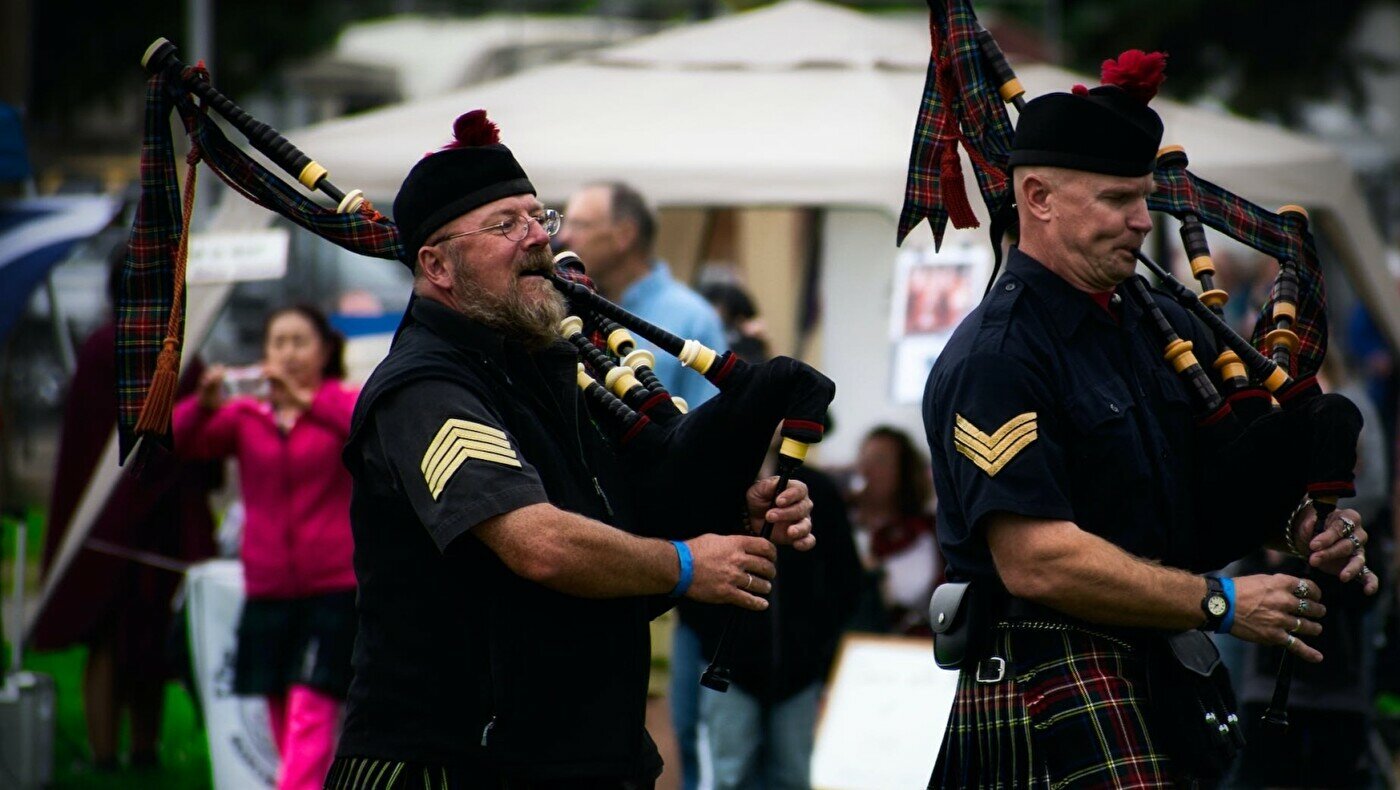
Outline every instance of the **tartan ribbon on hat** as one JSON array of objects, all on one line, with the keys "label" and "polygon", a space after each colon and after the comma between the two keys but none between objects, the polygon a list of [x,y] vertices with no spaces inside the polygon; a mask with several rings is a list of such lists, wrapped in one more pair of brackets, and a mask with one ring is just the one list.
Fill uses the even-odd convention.
[{"label": "tartan ribbon on hat", "polygon": [[[1299,338],[1299,346],[1293,357],[1293,370],[1287,371],[1293,378],[1302,378],[1317,372],[1326,353],[1328,340],[1325,287],[1313,237],[1300,218],[1291,214],[1280,215],[1266,210],[1180,167],[1158,167],[1154,173],[1155,190],[1148,200],[1149,209],[1178,216],[1192,212],[1206,225],[1280,261],[1281,265],[1291,266],[1298,280],[1297,316],[1292,328]],[[1267,356],[1270,351],[1263,339],[1273,325],[1271,317],[1274,303],[1278,300],[1279,283],[1276,279],[1267,303],[1262,307],[1250,339],[1252,344]]]},{"label": "tartan ribbon on hat", "polygon": [[939,247],[949,218],[957,228],[978,227],[966,195],[957,149],[959,142],[968,153],[985,204],[994,218],[1010,210],[1012,199],[1010,183],[1004,174],[1014,132],[1007,111],[992,79],[976,38],[979,24],[968,0],[928,0],[932,49],[912,146],[903,208],[899,220],[897,244],[920,222],[927,218]]},{"label": "tartan ribbon on hat", "polygon": [[[117,311],[117,381],[119,457],[124,461],[141,435],[169,446],[168,415],[154,429],[144,425],[138,435],[137,425],[156,379],[157,361],[165,342],[173,309],[177,314],[178,336],[183,337],[185,304],[176,304],[176,258],[184,232],[170,123],[171,111],[178,111],[192,145],[204,162],[228,185],[243,196],[343,248],[366,256],[397,260],[401,254],[398,227],[366,201],[356,213],[339,214],[307,198],[233,144],[197,106],[188,89],[159,73],[148,79],[145,127],[141,158],[141,194],[123,265]],[[178,369],[179,343],[174,349]],[[206,79],[202,68],[195,71]]]}]

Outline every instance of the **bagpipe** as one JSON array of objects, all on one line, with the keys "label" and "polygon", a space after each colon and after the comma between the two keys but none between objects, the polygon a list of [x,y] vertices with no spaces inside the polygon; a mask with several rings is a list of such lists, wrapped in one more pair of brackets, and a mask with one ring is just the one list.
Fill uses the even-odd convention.
[{"label": "bagpipe", "polygon": [[[1176,217],[1192,272],[1201,287],[1198,295],[1139,249],[1137,260],[1159,280],[1159,287],[1207,327],[1222,349],[1208,364],[1220,376],[1219,386],[1159,308],[1141,277],[1124,280],[1119,293],[1142,308],[1163,349],[1163,360],[1182,377],[1195,402],[1201,434],[1212,453],[1205,479],[1240,479],[1237,469],[1258,470],[1248,482],[1279,487],[1285,480],[1312,497],[1320,528],[1339,498],[1354,495],[1353,476],[1361,417],[1355,406],[1339,395],[1324,395],[1315,379],[1328,345],[1325,289],[1306,210],[1291,205],[1272,213],[1190,172],[1186,152],[1178,145],[1160,149],[1153,174],[1155,190],[1147,199],[1149,209]],[[1014,131],[1006,105],[1025,108],[1025,90],[991,34],[979,23],[968,0],[929,0],[932,49],[912,147],[904,202],[897,233],[897,243],[926,218],[940,246],[948,221],[958,228],[976,228],[979,224],[967,197],[959,146],[965,150],[991,221],[990,234],[999,267],[1003,235],[1016,224],[1013,187],[1008,171]],[[1279,274],[1247,340],[1232,329],[1222,315],[1229,295],[1219,287],[1204,228],[1208,226],[1278,261]],[[1165,56],[1132,51],[1103,64],[1103,81],[1148,101],[1161,79]],[[1293,655],[1286,650],[1265,723],[1274,733],[1286,728]],[[1287,457],[1294,463],[1266,467]]]},{"label": "bagpipe", "polygon": [[[577,382],[594,423],[614,439],[622,458],[639,471],[638,498],[656,506],[649,511],[676,514],[667,524],[650,525],[657,534],[716,531],[745,514],[744,493],[757,476],[776,432],[780,434],[775,500],[823,433],[825,413],[836,391],[832,381],[813,368],[786,356],[755,364],[678,337],[598,296],[577,255],[563,251],[546,279],[568,299],[571,316],[560,325],[560,335],[580,352]],[[118,312],[118,382],[120,457],[125,460],[138,442],[169,443],[172,388],[182,342],[184,269],[196,166],[201,160],[239,194],[341,247],[363,255],[397,261],[404,258],[399,229],[356,190],[345,192],[328,182],[327,171],[272,128],[252,118],[213,87],[202,64],[191,67],[181,63],[171,42],[158,38],[141,62],[151,75],[147,87],[146,135],[142,151],[142,192],[123,267]],[[694,409],[668,393],[653,371],[654,355],[637,345],[633,331],[713,383],[721,392]],[[336,206],[329,208],[304,195],[228,140],[207,112],[210,108],[248,138],[250,144],[304,187],[331,197]],[[179,115],[191,144],[184,202],[181,208],[170,120],[172,112]],[[721,691],[729,685],[724,640],[702,682]],[[685,481],[688,501],[648,501],[677,491],[676,481]],[[769,538],[773,524],[765,523],[761,535]],[[663,489],[646,481],[670,481]]]}]

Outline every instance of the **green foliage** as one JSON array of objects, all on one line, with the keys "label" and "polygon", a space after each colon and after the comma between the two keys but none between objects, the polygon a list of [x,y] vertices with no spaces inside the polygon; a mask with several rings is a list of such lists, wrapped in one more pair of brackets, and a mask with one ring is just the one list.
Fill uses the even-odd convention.
[{"label": "green foliage", "polygon": [[[57,698],[54,747],[54,789],[62,790],[195,790],[212,786],[206,736],[190,695],[177,683],[167,683],[159,751],[160,766],[148,769],[133,769],[124,766],[111,773],[95,772],[89,759],[83,704],[83,671],[87,650],[80,647],[62,651],[28,654],[25,664],[27,669],[49,675],[54,679]],[[124,731],[122,747],[126,747]]]},{"label": "green foliage", "polygon": [[1228,2],[1181,0],[1165,3],[1150,0],[1066,0],[1065,28],[1070,68],[1096,74],[1102,60],[1130,48],[1166,51],[1169,57],[1164,94],[1190,100],[1208,91],[1220,97],[1229,108],[1248,116],[1274,116],[1287,123],[1296,122],[1303,103],[1341,93],[1357,109],[1366,103],[1361,79],[1367,70],[1388,67],[1348,48],[1347,44],[1370,5],[1396,0],[1348,0],[1326,3],[1309,0],[1232,0]]}]

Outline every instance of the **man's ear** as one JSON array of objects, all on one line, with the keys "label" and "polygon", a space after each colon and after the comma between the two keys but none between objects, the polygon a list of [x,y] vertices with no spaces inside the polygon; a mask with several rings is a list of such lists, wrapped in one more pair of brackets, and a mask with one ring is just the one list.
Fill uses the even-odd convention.
[{"label": "man's ear", "polygon": [[1045,221],[1049,219],[1051,214],[1050,197],[1053,191],[1053,185],[1048,177],[1036,171],[1028,171],[1021,180],[1018,203],[1021,209],[1027,212],[1036,220]]},{"label": "man's ear", "polygon": [[639,230],[635,222],[625,219],[612,223],[612,230],[618,254],[632,250],[638,238]]},{"label": "man's ear", "polygon": [[421,277],[440,289],[450,290],[454,280],[449,261],[437,246],[424,246],[419,249],[417,260],[417,270]]}]

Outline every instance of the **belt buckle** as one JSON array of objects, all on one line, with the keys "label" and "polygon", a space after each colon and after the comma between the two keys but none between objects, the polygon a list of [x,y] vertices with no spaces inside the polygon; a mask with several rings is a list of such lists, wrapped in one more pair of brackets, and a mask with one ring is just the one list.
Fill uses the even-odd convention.
[{"label": "belt buckle", "polygon": [[[993,684],[1001,682],[1004,678],[1006,673],[1006,663],[1004,658],[993,656],[978,662],[976,666],[975,675],[975,679],[978,683],[987,684]],[[983,667],[990,663],[995,667],[994,672],[994,676],[984,677],[983,672]]]}]

